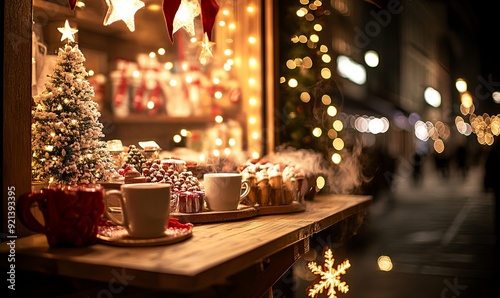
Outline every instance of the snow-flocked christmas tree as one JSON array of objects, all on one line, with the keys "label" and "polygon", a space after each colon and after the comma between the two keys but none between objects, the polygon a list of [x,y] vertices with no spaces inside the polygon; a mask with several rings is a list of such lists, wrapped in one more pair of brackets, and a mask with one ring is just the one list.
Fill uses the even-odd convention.
[{"label": "snow-flocked christmas tree", "polygon": [[103,126],[99,121],[100,114],[97,103],[93,101],[94,91],[87,78],[88,74],[84,66],[85,57],[76,44],[68,39],[68,43],[59,49],[56,64],[42,93],[34,97],[35,106],[32,112],[33,119],[32,128],[32,177],[34,181],[42,181],[64,185],[73,185],[106,181],[115,173],[113,167],[110,154],[106,149],[107,143],[101,139],[105,136],[102,132]]}]

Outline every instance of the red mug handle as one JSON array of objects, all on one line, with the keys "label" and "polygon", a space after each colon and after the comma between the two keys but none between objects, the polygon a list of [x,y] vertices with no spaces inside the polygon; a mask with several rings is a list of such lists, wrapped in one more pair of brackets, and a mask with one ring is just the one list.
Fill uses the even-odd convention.
[{"label": "red mug handle", "polygon": [[40,233],[44,233],[44,234],[48,231],[46,227],[41,224],[33,215],[31,211],[31,207],[33,203],[44,199],[47,197],[47,194],[41,193],[27,193],[29,194],[24,194],[19,197],[17,204],[17,214],[22,224],[31,230]]}]

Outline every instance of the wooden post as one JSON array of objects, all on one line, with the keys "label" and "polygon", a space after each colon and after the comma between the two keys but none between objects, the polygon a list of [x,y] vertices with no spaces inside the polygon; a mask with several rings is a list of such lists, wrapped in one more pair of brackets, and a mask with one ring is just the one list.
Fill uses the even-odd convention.
[{"label": "wooden post", "polygon": [[31,147],[30,138],[31,116],[31,72],[32,62],[31,58],[32,44],[32,0],[18,0],[16,1],[5,1],[4,6],[4,37],[3,60],[4,64],[3,91],[3,149],[2,153],[3,167],[3,211],[1,216],[3,227],[2,242],[8,236],[24,236],[30,233],[16,218],[15,225],[15,234],[8,229],[8,220],[11,216],[8,207],[12,199],[8,190],[13,190],[15,200],[22,194],[30,191],[31,183]]}]

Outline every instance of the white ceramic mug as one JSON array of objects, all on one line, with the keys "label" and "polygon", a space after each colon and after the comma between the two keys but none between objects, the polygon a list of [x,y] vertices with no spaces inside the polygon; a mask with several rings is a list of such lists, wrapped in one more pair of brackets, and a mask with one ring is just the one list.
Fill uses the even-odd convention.
[{"label": "white ceramic mug", "polygon": [[[166,183],[136,183],[132,184],[125,184],[121,185],[120,190],[110,190],[106,192],[105,200],[106,206],[105,210],[108,218],[116,224],[125,227],[130,237],[139,238],[151,238],[164,236],[169,217],[171,194],[171,185]],[[113,198],[118,198],[122,209],[122,220],[120,221],[115,214],[110,214],[109,207],[109,201]]]},{"label": "white ceramic mug", "polygon": [[203,182],[207,207],[212,211],[225,211],[236,210],[241,199],[248,195],[250,188],[247,181],[242,181],[242,175],[238,173],[209,173],[203,175]]}]

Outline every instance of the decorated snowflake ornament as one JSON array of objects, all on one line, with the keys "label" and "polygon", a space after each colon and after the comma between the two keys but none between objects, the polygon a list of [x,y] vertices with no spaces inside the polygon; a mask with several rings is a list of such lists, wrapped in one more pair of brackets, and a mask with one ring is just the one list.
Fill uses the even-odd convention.
[{"label": "decorated snowflake ornament", "polygon": [[345,274],[347,269],[351,266],[349,260],[346,260],[335,268],[334,267],[334,261],[333,254],[330,248],[325,248],[324,253],[324,266],[318,265],[313,261],[307,264],[308,268],[313,274],[318,275],[319,279],[316,283],[310,286],[307,290],[308,296],[312,297],[316,297],[319,293],[323,293],[324,290],[327,290],[327,294],[329,298],[337,298],[335,289],[343,293],[347,293],[349,289],[348,285],[344,282],[340,280],[342,274]]}]

